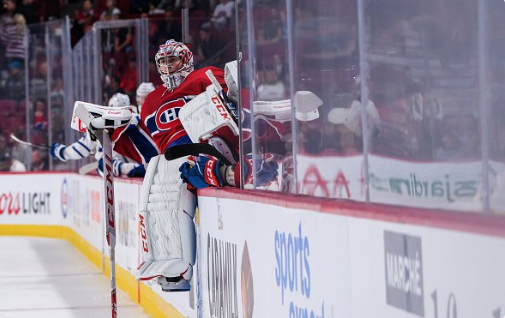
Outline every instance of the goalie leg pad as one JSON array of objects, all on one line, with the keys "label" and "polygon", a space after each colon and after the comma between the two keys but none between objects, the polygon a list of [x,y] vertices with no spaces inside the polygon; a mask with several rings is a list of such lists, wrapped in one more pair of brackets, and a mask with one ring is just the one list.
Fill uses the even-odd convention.
[{"label": "goalie leg pad", "polygon": [[140,221],[140,233],[142,241],[143,263],[138,267],[137,279],[146,280],[161,276],[166,277],[182,277],[190,281],[192,274],[192,267],[195,262],[196,254],[196,232],[193,220],[196,204],[196,197],[186,188],[179,176],[179,166],[186,161],[187,157],[180,158],[176,160],[167,161],[162,154],[150,160],[142,188],[139,217]]}]

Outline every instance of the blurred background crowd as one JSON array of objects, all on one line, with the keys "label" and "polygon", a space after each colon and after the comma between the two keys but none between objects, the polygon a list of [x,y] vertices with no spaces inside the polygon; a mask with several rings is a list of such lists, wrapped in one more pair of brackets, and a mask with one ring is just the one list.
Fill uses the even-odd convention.
[{"label": "blurred background crowd", "polygon": [[[29,126],[30,142],[37,144],[47,144],[53,142],[65,142],[64,103],[64,70],[61,43],[56,44],[57,49],[51,48],[53,39],[46,40],[47,27],[57,29],[51,34],[61,38],[61,21],[67,18],[69,22],[72,48],[91,30],[95,22],[145,18],[149,20],[149,78],[156,86],[161,84],[153,58],[160,44],[171,38],[182,41],[181,9],[188,6],[190,19],[190,42],[197,68],[208,65],[223,66],[225,62],[235,59],[234,2],[230,0],[136,0],[2,0],[0,23],[0,131],[0,171],[23,170],[23,162],[31,161],[30,171],[49,170],[51,161],[44,149],[31,149],[15,143],[9,136],[13,134],[26,141],[27,122]],[[105,105],[115,92],[127,93],[133,103],[137,86],[136,44],[134,27],[107,29],[102,37],[103,75],[103,96]],[[61,165],[60,169],[67,169],[68,165]],[[53,54],[48,55],[48,48]],[[27,107],[26,96],[29,96]]]},{"label": "blurred background crowd", "polygon": [[[16,171],[24,164],[28,170],[69,169],[69,165],[53,162],[44,149],[25,147],[8,138],[13,133],[21,139],[39,144],[70,143],[77,139],[68,133],[72,98],[106,104],[115,92],[127,93],[134,104],[136,87],[143,81],[151,81],[157,86],[161,84],[153,59],[159,45],[170,38],[187,43],[193,52],[196,68],[211,65],[220,67],[237,57],[237,47],[240,53],[241,106],[253,115],[244,120],[244,153],[275,154],[285,173],[296,155],[308,162],[310,157],[331,158],[333,163],[327,169],[340,164],[336,158],[359,158],[364,168],[377,169],[364,158],[369,155],[395,159],[397,163],[472,163],[471,169],[463,168],[479,185],[489,174],[494,184],[488,183],[489,191],[505,183],[501,165],[505,159],[505,31],[505,3],[501,0],[478,1],[472,0],[362,0],[360,10],[356,0],[292,0],[289,7],[286,0],[87,0],[4,0],[0,22],[0,160],[3,171]],[[275,114],[254,112],[254,103],[288,101],[286,105],[296,104],[295,94],[309,91],[320,100],[317,107],[293,119],[290,111]],[[188,33],[183,40],[182,9],[189,9]],[[415,166],[415,171],[405,173],[430,175],[427,166]],[[67,55],[72,55],[71,65],[65,64]],[[136,21],[144,21],[146,27],[140,28]],[[452,175],[463,175],[457,168]]]}]

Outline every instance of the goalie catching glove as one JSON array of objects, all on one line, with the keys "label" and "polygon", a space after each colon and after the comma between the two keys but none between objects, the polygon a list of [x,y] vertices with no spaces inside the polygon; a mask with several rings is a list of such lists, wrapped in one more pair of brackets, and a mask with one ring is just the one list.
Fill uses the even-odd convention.
[{"label": "goalie catching glove", "polygon": [[134,110],[133,106],[118,107],[108,106],[102,106],[84,102],[76,101],[74,105],[74,111],[71,126],[74,129],[82,131],[83,128],[87,128],[92,134],[95,134],[96,130],[105,129],[112,129],[128,125],[132,119]]}]

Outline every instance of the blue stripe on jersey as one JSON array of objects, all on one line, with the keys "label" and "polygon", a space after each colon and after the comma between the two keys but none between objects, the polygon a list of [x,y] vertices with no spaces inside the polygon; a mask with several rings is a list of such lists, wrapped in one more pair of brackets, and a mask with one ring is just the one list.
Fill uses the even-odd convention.
[{"label": "blue stripe on jersey", "polygon": [[192,142],[189,136],[187,135],[185,135],[180,138],[176,140],[169,144],[169,146],[165,149],[168,149],[175,146],[186,144],[191,144]]},{"label": "blue stripe on jersey", "polygon": [[85,149],[89,152],[92,152],[90,150],[86,145],[79,141],[76,142],[79,144]]},{"label": "blue stripe on jersey", "polygon": [[155,120],[155,116],[148,118],[146,122],[146,125],[150,133],[152,134],[157,131],[158,131]]},{"label": "blue stripe on jersey", "polygon": [[146,139],[146,137],[137,129],[129,129],[127,132],[128,136],[139,151],[142,156],[145,160],[145,162],[149,162],[151,158],[157,156],[158,152],[156,148],[152,145],[150,141]]},{"label": "blue stripe on jersey", "polygon": [[85,157],[74,147],[76,146],[72,146],[72,149],[79,155],[83,158]]}]

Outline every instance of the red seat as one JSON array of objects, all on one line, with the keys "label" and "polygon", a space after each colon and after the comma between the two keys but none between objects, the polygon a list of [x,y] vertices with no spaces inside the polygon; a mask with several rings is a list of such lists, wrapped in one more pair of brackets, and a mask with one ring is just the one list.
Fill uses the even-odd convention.
[{"label": "red seat", "polygon": [[8,114],[13,113],[16,111],[17,106],[17,102],[14,100],[0,100],[0,112],[4,114]]},{"label": "red seat", "polygon": [[21,116],[17,115],[11,115],[8,120],[2,123],[1,127],[0,127],[3,133],[8,134],[9,134],[16,131],[20,129],[24,129],[25,127],[25,118]]}]

